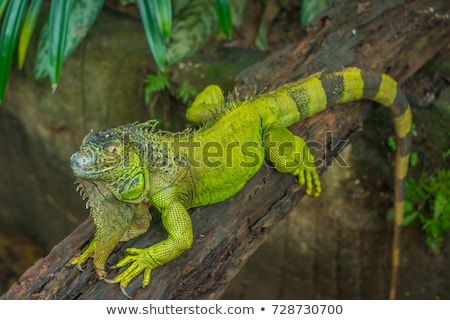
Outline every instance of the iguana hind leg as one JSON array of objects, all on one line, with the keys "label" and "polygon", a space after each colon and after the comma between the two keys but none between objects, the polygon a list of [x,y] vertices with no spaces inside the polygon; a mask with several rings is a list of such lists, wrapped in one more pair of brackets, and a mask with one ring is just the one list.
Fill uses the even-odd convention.
[{"label": "iguana hind leg", "polygon": [[222,90],[219,86],[215,85],[209,85],[202,91],[196,96],[193,102],[188,108],[186,112],[186,119],[190,122],[198,126],[204,125],[215,118],[219,115],[224,112],[224,98]]},{"label": "iguana hind leg", "polygon": [[291,132],[280,124],[273,124],[264,130],[264,141],[265,157],[273,164],[277,171],[284,173],[291,173],[298,177],[299,183],[306,186],[306,195],[313,196],[317,197],[321,191],[321,184],[314,163],[314,158],[304,140]]}]

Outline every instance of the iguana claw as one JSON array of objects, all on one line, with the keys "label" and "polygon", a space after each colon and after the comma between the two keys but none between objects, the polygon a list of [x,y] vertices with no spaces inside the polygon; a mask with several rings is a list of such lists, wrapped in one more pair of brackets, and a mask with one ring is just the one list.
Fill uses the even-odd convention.
[{"label": "iguana claw", "polygon": [[132,299],[132,296],[129,295],[126,290],[126,287],[125,287],[121,285],[120,284],[120,289],[123,295],[129,299]]},{"label": "iguana claw", "polygon": [[81,271],[79,272],[84,272],[84,270],[81,263],[77,263],[76,266],[77,270]]},{"label": "iguana claw", "polygon": [[[133,297],[127,293],[126,288],[126,286],[120,285],[120,289],[123,295],[129,299],[132,299]],[[117,283],[115,279],[116,278],[103,278],[103,281],[108,284],[115,284]]]}]

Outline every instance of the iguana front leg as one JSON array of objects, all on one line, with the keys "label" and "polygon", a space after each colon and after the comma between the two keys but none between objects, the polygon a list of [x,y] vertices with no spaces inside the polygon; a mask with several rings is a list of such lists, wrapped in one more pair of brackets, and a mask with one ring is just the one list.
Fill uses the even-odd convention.
[{"label": "iguana front leg", "polygon": [[106,186],[102,183],[98,181],[94,182],[80,179],[79,181],[84,193],[88,198],[88,203],[90,208],[90,212],[96,227],[96,234],[86,249],[81,254],[70,261],[70,265],[77,265],[78,269],[82,270],[81,265],[87,261],[90,257],[93,257],[93,262],[97,273],[100,279],[103,279],[106,275],[105,267],[106,261],[113,250],[120,241],[126,241],[143,233],[148,229],[151,217],[145,204],[135,204],[127,203],[117,200]]},{"label": "iguana front leg", "polygon": [[172,190],[163,190],[156,195],[152,196],[152,203],[161,213],[163,225],[168,233],[168,237],[164,240],[149,247],[141,249],[137,248],[130,248],[125,251],[129,254],[117,263],[115,267],[122,267],[129,265],[125,271],[124,271],[115,278],[115,282],[120,283],[121,288],[125,288],[132,280],[142,272],[144,272],[144,276],[142,282],[142,287],[149,285],[152,270],[176,258],[191,246],[193,239],[193,233],[191,220],[186,208],[177,198]]},{"label": "iguana front leg", "polygon": [[[93,238],[90,242],[87,248],[83,251],[77,256],[73,257],[67,266],[75,265],[79,271],[83,271],[83,267],[82,266],[88,259],[92,257],[95,251],[96,245],[96,243],[95,234]],[[100,270],[96,272],[100,277],[104,276]]]}]

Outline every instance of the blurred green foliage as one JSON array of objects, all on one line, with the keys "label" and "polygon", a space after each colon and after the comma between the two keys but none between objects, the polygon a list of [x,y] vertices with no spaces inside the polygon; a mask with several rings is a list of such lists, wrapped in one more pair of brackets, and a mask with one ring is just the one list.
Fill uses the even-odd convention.
[{"label": "blurred green foliage", "polygon": [[[86,36],[103,8],[104,0],[51,0],[49,14],[41,12],[42,0],[0,0],[0,17],[3,21],[0,33],[0,104],[3,98],[12,64],[14,52],[17,52],[17,61],[19,69],[23,68],[30,40],[36,28],[39,14],[48,15],[47,19],[40,31],[38,49],[34,66],[34,76],[37,81],[49,75],[52,88],[56,90],[64,61],[70,55]],[[172,0],[122,0],[122,4],[136,3],[139,10],[149,46],[159,70],[165,71],[167,60],[166,47],[172,33],[172,15],[175,10],[188,6],[193,2],[199,2],[203,7],[206,5],[215,8],[219,25],[223,27],[223,31],[227,36],[231,37],[232,26],[230,10],[230,0],[214,1],[209,0],[179,1],[174,1],[176,8],[172,8]],[[179,57],[185,57],[182,53]],[[241,4],[246,2],[240,0]]]}]

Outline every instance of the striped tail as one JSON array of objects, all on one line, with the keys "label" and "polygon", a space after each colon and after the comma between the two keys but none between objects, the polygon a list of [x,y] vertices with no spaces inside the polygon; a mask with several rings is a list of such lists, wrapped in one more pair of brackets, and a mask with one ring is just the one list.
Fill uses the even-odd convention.
[{"label": "striped tail", "polygon": [[394,210],[395,220],[392,256],[392,274],[390,292],[390,298],[395,299],[398,272],[400,260],[400,240],[401,228],[404,212],[405,178],[407,174],[411,143],[412,113],[407,99],[394,80],[388,75],[351,67],[335,71],[322,71],[303,80],[288,84],[275,91],[279,94],[288,96],[295,102],[296,110],[290,107],[284,112],[290,114],[285,116],[281,110],[280,120],[286,119],[284,124],[288,126],[292,120],[307,118],[323,110],[327,107],[342,103],[360,100],[371,100],[389,108],[393,121],[397,145],[395,160],[395,193]]}]

